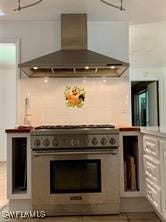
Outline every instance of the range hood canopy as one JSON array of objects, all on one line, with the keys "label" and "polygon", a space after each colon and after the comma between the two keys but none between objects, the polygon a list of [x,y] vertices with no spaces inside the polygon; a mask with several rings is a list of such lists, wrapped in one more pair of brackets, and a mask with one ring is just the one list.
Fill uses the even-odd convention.
[{"label": "range hood canopy", "polygon": [[62,14],[61,17],[61,50],[46,55],[18,65],[25,74],[32,78],[41,77],[98,77],[102,76],[115,77],[119,77],[125,72],[129,65],[128,63],[91,51],[87,49],[87,14]]}]

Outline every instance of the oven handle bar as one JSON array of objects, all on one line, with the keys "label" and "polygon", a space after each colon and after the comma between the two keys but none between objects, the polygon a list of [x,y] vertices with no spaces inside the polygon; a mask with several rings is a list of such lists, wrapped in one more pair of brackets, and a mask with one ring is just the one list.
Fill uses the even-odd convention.
[{"label": "oven handle bar", "polygon": [[75,154],[73,155],[78,154],[108,154],[117,155],[118,153],[118,149],[114,150],[109,150],[109,151],[107,150],[103,151],[105,150],[99,151],[100,150],[96,151],[85,151],[87,152],[83,151],[85,152],[81,151],[74,151],[76,152],[72,151],[56,152],[57,151],[53,152],[43,152],[39,151],[41,152],[37,151],[38,152],[34,151],[32,152],[33,156],[42,156],[57,155],[71,155]]}]

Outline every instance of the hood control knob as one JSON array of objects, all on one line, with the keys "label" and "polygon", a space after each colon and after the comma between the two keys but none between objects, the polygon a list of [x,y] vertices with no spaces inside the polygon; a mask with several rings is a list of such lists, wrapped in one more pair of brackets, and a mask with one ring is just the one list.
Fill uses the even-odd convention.
[{"label": "hood control knob", "polygon": [[106,145],[107,143],[107,139],[104,137],[103,137],[100,142],[101,142],[102,145]]},{"label": "hood control knob", "polygon": [[47,147],[48,145],[49,147],[50,141],[48,139],[44,139],[43,144],[43,145]]},{"label": "hood control knob", "polygon": [[98,140],[95,136],[92,140],[92,144],[95,145],[99,144],[98,143]]}]

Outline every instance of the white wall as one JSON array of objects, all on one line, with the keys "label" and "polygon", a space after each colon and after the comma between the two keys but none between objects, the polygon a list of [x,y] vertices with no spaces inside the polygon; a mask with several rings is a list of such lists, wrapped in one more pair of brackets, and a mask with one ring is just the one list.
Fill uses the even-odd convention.
[{"label": "white wall", "polygon": [[[105,85],[104,85],[101,79],[87,79],[85,84],[79,79],[50,79],[50,80],[47,86],[43,84],[43,80],[39,79],[34,79],[22,78],[19,82],[19,87],[18,92],[19,98],[18,121],[19,124],[23,124],[24,106],[24,100],[28,92],[31,94],[30,100],[32,107],[32,124],[42,124],[51,123],[56,124],[97,123],[108,123],[125,124],[129,123],[128,100],[128,80],[123,78],[121,79],[110,78]],[[18,37],[21,41],[21,60],[22,62],[51,52],[60,49],[60,22],[50,21],[48,22],[0,22],[0,37]],[[128,61],[128,26],[126,23],[100,22],[88,22],[88,41],[89,49],[102,53],[109,56]],[[82,109],[78,109],[66,108],[64,104],[64,88],[69,85],[85,86],[87,94],[85,105]]]},{"label": "white wall", "polygon": [[166,76],[164,72],[166,65],[166,44],[165,40],[166,34],[166,22],[162,22],[158,23],[151,23],[145,24],[131,25],[129,31],[129,43],[130,77],[130,81],[140,81],[159,80],[159,95],[160,117],[160,126],[166,126],[166,115],[165,117],[166,109],[166,89],[165,85],[166,81]]},{"label": "white wall", "polygon": [[[23,62],[30,59],[52,52],[52,51],[60,49],[60,22],[52,21],[43,21],[11,22],[7,22],[3,21],[5,22],[0,22],[0,37],[4,37],[8,38],[11,37],[15,38],[16,37],[21,39],[21,61]],[[129,41],[128,24],[121,22],[88,22],[88,45],[89,49],[94,50],[98,52],[103,53],[106,55],[121,59],[128,61],[128,51]]]},{"label": "white wall", "polygon": [[16,77],[16,69],[0,69],[0,161],[5,161],[7,156],[7,145],[5,129],[8,128],[12,128],[16,123]]},{"label": "white wall", "polygon": [[[128,101],[128,79],[108,79],[106,83],[104,83],[102,78],[90,79],[85,79],[81,78],[75,79],[68,79],[49,79],[48,83],[44,83],[44,79],[23,79],[21,82],[22,91],[20,100],[21,102],[21,107],[24,107],[24,100],[27,95],[30,94],[30,104],[32,116],[32,125],[49,124],[101,124],[103,123],[108,124],[127,124],[129,120]],[[86,92],[85,103],[82,108],[73,108],[71,107],[67,108],[65,104],[64,91],[66,86],[75,86],[84,87]],[[24,112],[23,108],[20,117],[20,123],[23,123],[24,116]]]},{"label": "white wall", "polygon": [[111,57],[112,57],[123,60],[128,62],[129,58],[129,26],[127,23],[117,22],[89,22],[88,27],[88,45],[89,49],[102,53]]},{"label": "white wall", "polygon": [[42,21],[42,22],[11,22],[7,22],[3,21],[5,22],[0,22],[0,37],[3,38],[19,38],[21,42],[21,62],[35,58],[36,56],[40,56],[51,52],[55,50],[60,49],[60,27],[58,22],[51,21],[47,22]]},{"label": "white wall", "polygon": [[158,67],[159,68],[166,64],[166,58],[165,54],[166,50],[166,41],[165,43],[166,35],[166,22],[161,22],[157,23],[152,23],[133,25],[130,26],[129,31],[130,35],[129,40],[130,44],[129,45],[130,65],[131,63],[130,67],[135,68],[154,68]]}]

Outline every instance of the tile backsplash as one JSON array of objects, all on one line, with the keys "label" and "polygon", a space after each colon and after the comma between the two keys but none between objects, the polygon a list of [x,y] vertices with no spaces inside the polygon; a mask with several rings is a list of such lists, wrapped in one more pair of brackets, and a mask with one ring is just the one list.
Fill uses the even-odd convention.
[{"label": "tile backsplash", "polygon": [[[129,105],[128,101],[129,89],[128,78],[62,78],[36,79],[32,79],[27,78],[19,80],[19,110],[18,120],[19,124],[23,124],[24,120],[25,106],[25,98],[30,94],[29,98],[31,117],[31,125],[52,124],[102,124],[106,123],[115,124],[129,124]],[[81,108],[66,107],[66,103],[64,93],[66,86],[73,86],[84,87],[86,92],[85,103],[83,107]]]}]

